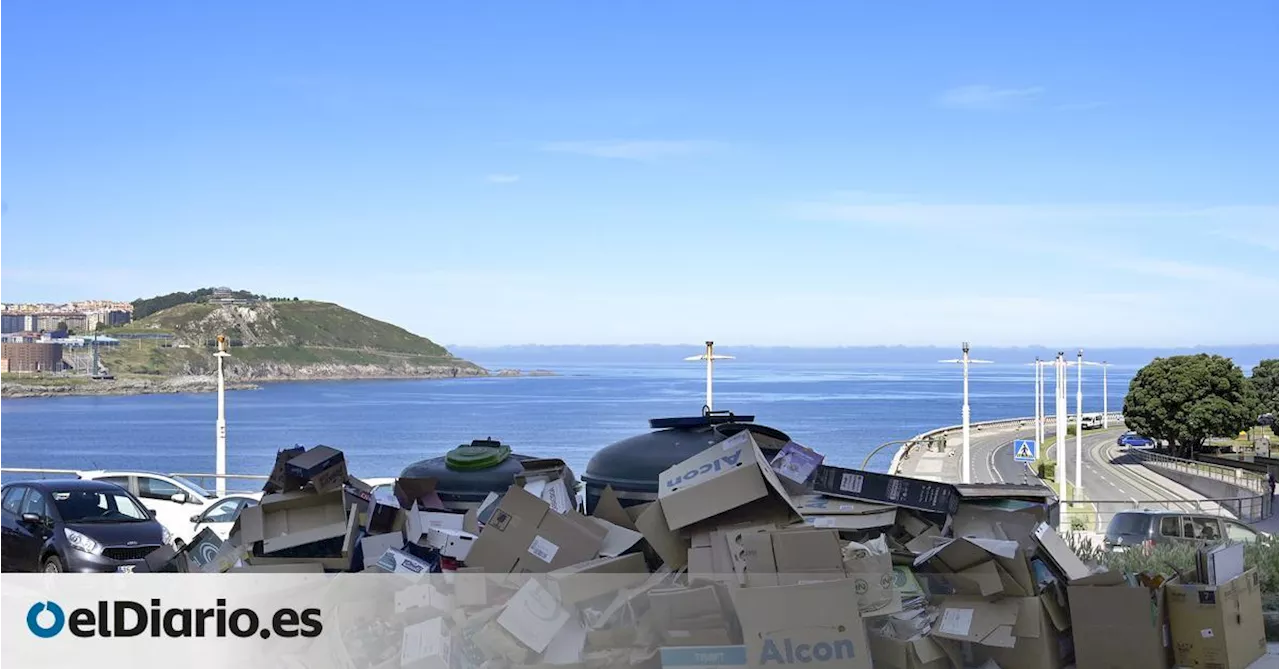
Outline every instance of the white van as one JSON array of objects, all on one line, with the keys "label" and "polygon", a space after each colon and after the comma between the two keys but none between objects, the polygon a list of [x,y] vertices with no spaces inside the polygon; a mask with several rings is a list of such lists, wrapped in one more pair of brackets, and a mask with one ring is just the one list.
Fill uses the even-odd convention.
[{"label": "white van", "polygon": [[1103,428],[1103,418],[1101,414],[1085,414],[1081,416],[1081,425],[1084,430],[1095,429]]}]

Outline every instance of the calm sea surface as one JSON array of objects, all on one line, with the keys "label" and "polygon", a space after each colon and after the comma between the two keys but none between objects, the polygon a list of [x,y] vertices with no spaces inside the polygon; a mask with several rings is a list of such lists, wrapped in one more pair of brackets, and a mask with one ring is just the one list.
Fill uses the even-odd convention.
[{"label": "calm sea surface", "polygon": [[[227,394],[229,473],[268,474],[276,449],[287,446],[325,444],[344,449],[352,474],[363,477],[396,475],[404,466],[476,438],[493,437],[528,455],[563,458],[580,474],[595,450],[648,429],[648,418],[698,414],[704,401],[703,367],[694,363],[646,365],[557,365],[557,377],[283,383]],[[783,430],[799,442],[823,452],[835,464],[856,465],[878,444],[960,421],[961,379],[959,365],[752,363],[735,361],[716,367],[715,407],[756,416],[757,422]],[[0,403],[0,466],[88,469],[136,468],[166,472],[213,472],[216,400],[213,394],[7,399]],[[975,421],[1032,415],[1034,408],[1032,371],[1028,365],[976,365],[971,372],[971,413]],[[1114,366],[1109,371],[1110,410],[1118,411],[1135,367]],[[1101,375],[1086,369],[1085,411],[1101,411]],[[895,449],[887,448],[874,460],[874,468],[884,470]],[[1074,411],[1074,372],[1070,373],[1069,408]]]}]

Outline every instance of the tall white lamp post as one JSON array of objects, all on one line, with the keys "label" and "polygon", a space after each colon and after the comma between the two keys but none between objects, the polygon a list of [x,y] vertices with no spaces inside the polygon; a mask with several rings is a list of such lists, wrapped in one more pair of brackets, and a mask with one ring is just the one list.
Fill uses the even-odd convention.
[{"label": "tall white lamp post", "polygon": [[1083,356],[1083,349],[1078,349],[1077,363],[1076,408],[1075,468],[1075,485],[1077,499],[1082,495],[1082,423],[1082,370],[1084,365]]},{"label": "tall white lamp post", "polygon": [[961,364],[963,368],[962,417],[962,483],[971,483],[970,430],[969,381],[969,364],[990,364],[992,361],[973,359],[969,357],[969,342],[962,342],[962,357],[958,359],[951,359],[939,361],[943,363]]},{"label": "tall white lamp post", "polygon": [[227,341],[224,335],[218,335],[217,340],[218,350],[215,354],[217,361],[217,409],[216,432],[216,456],[215,471],[217,475],[216,482],[216,493],[219,498],[226,496],[226,431],[225,406],[224,359],[230,357],[227,351]]},{"label": "tall white lamp post", "polygon": [[[1065,443],[1066,437],[1067,421],[1066,380],[1066,363],[1063,352],[1058,352],[1055,362],[1056,381],[1055,396],[1055,425],[1057,454],[1055,472],[1059,485],[1059,499],[1063,502],[1067,502],[1067,481],[1065,456],[1066,450]],[[1064,514],[1063,518],[1064,526],[1069,527],[1069,521]]]},{"label": "tall white lamp post", "polygon": [[733,356],[714,354],[714,341],[705,341],[705,353],[699,356],[691,356],[684,359],[687,361],[706,361],[706,407],[708,411],[713,410],[713,362],[716,360],[734,359]]}]

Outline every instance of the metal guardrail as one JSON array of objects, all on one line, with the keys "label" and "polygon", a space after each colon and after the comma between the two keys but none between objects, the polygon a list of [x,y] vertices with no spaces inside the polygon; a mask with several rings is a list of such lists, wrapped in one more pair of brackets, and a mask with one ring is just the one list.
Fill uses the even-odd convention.
[{"label": "metal guardrail", "polygon": [[[95,471],[98,470],[85,470],[44,468],[0,467],[0,474],[7,475],[19,475],[20,480],[53,478],[77,478],[80,472]],[[269,476],[262,475],[249,475],[231,474],[221,475],[206,473],[150,472],[166,476],[177,476],[190,480],[208,491],[214,488],[213,482],[220,478],[239,481],[267,481]],[[241,489],[234,489],[228,488],[227,493],[232,494],[255,493],[263,491],[261,484],[254,486],[245,486]],[[133,469],[121,469],[121,471],[140,471]]]},{"label": "metal guardrail", "polygon": [[1151,466],[1224,482],[1261,493],[1269,492],[1265,478],[1255,472],[1215,464],[1183,459],[1143,450],[1131,449],[1125,452]]},{"label": "metal guardrail", "polygon": [[[912,448],[924,444],[935,443],[939,437],[944,437],[949,433],[962,431],[963,425],[951,425],[924,432],[912,438],[902,445],[895,454],[887,471],[890,474],[897,474],[901,462],[910,452]],[[1034,425],[1035,417],[1022,417],[969,423],[971,431],[978,431],[995,427],[1021,426]],[[1123,422],[1123,414],[1118,412],[1108,412],[1107,420],[1118,424]],[[1056,425],[1056,416],[1048,416],[1045,420],[1045,425]],[[1075,423],[1075,414],[1067,414],[1068,422]]]},{"label": "metal guardrail", "polygon": [[1223,519],[1236,520],[1246,524],[1269,517],[1271,499],[1264,495],[1234,498],[1158,500],[1087,500],[1075,503],[1064,503],[1059,506],[1059,514],[1073,529],[1103,534],[1116,514],[1127,511],[1142,510],[1170,511],[1188,515],[1219,517]]}]

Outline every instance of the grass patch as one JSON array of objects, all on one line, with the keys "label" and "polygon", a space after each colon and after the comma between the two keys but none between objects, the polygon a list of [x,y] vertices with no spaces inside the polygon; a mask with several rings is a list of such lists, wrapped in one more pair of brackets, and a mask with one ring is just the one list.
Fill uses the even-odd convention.
[{"label": "grass patch", "polygon": [[0,382],[34,386],[62,386],[83,385],[88,383],[92,380],[83,376],[61,376],[44,374],[0,373]]},{"label": "grass patch", "polygon": [[[1077,489],[1068,476],[1066,482],[1067,498],[1060,503],[1074,503],[1067,507],[1060,506],[1059,514],[1066,512],[1072,529],[1094,532],[1098,531],[1098,517],[1096,505],[1087,502],[1087,497],[1077,493]],[[1041,460],[1034,463],[1038,477],[1057,494],[1059,482],[1057,478],[1056,463]]]}]

